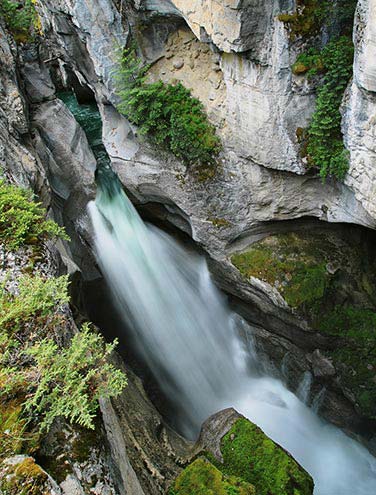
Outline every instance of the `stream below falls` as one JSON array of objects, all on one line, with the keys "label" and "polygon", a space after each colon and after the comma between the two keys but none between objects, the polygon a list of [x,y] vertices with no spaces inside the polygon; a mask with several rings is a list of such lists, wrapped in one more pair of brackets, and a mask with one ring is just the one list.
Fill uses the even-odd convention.
[{"label": "stream below falls", "polygon": [[[209,415],[227,407],[233,407],[263,429],[266,434],[288,451],[313,476],[315,483],[315,495],[376,495],[376,459],[360,444],[346,436],[343,432],[321,419],[278,380],[261,372],[256,353],[240,340],[239,333],[244,322],[230,310],[225,299],[212,282],[204,258],[186,251],[174,239],[155,227],[144,223],[122,189],[120,182],[103,155],[101,148],[101,158],[97,174],[98,190],[96,200],[88,205],[95,236],[95,249],[98,262],[112,292],[116,304],[127,328],[163,392],[178,406],[181,429],[190,439],[196,437],[201,424]],[[82,126],[82,112],[98,120],[98,109],[80,109]],[[68,105],[76,116],[75,107]],[[124,345],[127,337],[124,333]]]}]

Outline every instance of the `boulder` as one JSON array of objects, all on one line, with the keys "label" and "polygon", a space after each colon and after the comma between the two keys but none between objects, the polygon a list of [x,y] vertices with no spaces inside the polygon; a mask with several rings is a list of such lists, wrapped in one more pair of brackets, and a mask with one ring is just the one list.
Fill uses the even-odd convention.
[{"label": "boulder", "polygon": [[[312,495],[314,486],[312,478],[288,453],[264,434],[260,428],[230,408],[219,412],[210,417],[203,425],[197,444],[197,449],[212,462],[218,470],[226,476],[230,476],[254,486],[256,494],[265,495],[272,493],[276,495]],[[185,495],[188,491],[178,491],[183,480],[192,486],[196,479],[189,475],[194,466],[198,472],[197,466],[193,463],[185,469],[176,481],[173,487],[178,495]],[[249,487],[244,487],[245,493],[253,493]],[[212,473],[213,478],[217,473]]]}]

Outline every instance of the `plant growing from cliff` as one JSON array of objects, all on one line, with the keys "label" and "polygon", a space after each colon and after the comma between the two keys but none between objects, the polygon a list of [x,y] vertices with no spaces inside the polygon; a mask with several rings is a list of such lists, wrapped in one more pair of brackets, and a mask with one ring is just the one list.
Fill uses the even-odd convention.
[{"label": "plant growing from cliff", "polygon": [[296,10],[291,13],[283,13],[278,16],[278,19],[282,22],[289,28],[290,38],[293,42],[297,37],[308,37],[316,35],[320,30],[325,19],[328,14],[330,7],[330,1],[314,0],[296,0]]},{"label": "plant growing from cliff", "polygon": [[180,83],[174,85],[161,82],[148,83],[146,76],[148,67],[143,65],[136,56],[133,48],[124,51],[117,76],[118,91],[121,101],[118,107],[119,111],[140,128],[140,132],[152,138],[156,144],[165,146],[176,156],[189,164],[214,164],[216,156],[220,148],[220,141],[216,135],[214,126],[210,124],[204,110],[202,103],[191,95],[190,91]]},{"label": "plant growing from cliff", "polygon": [[[15,424],[15,431],[23,430],[26,425],[34,431],[43,432],[48,430],[56,417],[61,416],[70,421],[89,428],[95,427],[93,421],[98,405],[98,397],[110,397],[118,395],[126,385],[126,376],[108,361],[116,343],[106,344],[101,336],[91,330],[88,324],[83,325],[81,331],[75,334],[68,343],[62,344],[62,334],[69,325],[66,305],[69,300],[68,293],[68,280],[66,276],[57,278],[47,279],[39,275],[30,275],[19,278],[17,292],[7,290],[7,282],[3,283],[0,294],[0,402],[10,406],[17,399],[17,416]],[[5,438],[0,433],[0,448]]]},{"label": "plant growing from cliff", "polygon": [[[339,110],[343,95],[352,73],[353,49],[351,37],[357,0],[320,1],[316,0],[296,0],[296,10],[292,13],[281,14],[278,18],[288,26],[292,42],[297,38],[304,39],[310,48],[305,52],[300,54],[292,67],[292,72],[296,75],[305,75],[309,78],[316,75],[325,74],[322,78],[318,80],[317,100],[316,109],[309,127],[302,151],[307,158],[310,165],[319,168],[321,177],[333,176],[341,180],[346,175],[349,164],[349,154],[344,147],[341,131],[341,115]],[[322,31],[325,25],[327,34],[332,37],[332,33],[336,33],[337,39],[331,39],[324,48],[319,50],[311,46],[317,45],[318,36]]]},{"label": "plant growing from cliff", "polygon": [[9,250],[16,250],[20,247],[26,245],[31,244],[35,245],[46,239],[53,237],[59,237],[66,240],[70,240],[64,229],[51,220],[45,220],[46,212],[40,203],[34,202],[32,192],[7,183],[0,178],[0,239]]},{"label": "plant growing from cliff", "polygon": [[69,302],[68,289],[68,280],[67,276],[46,279],[40,275],[36,274],[32,276],[28,275],[21,276],[18,282],[18,289],[17,294],[11,292],[6,289],[6,282],[1,285],[0,310],[0,327],[8,332],[10,335],[20,331],[25,324],[34,323],[34,318],[36,318],[35,324],[41,326],[53,313],[57,313],[63,306]]},{"label": "plant growing from cliff", "polygon": [[303,39],[308,40],[318,35],[325,25],[330,32],[334,28],[338,34],[351,34],[352,27],[357,0],[296,0],[296,8],[294,12],[280,13],[278,19],[285,24],[289,31],[290,40]]},{"label": "plant growing from cliff", "polygon": [[298,56],[296,61],[292,67],[292,71],[295,75],[299,75],[306,74],[309,78],[314,76],[324,71],[324,66],[321,54],[317,49],[311,48]]},{"label": "plant growing from cliff", "polygon": [[20,42],[26,42],[31,38],[34,30],[37,26],[38,22],[38,17],[33,0],[0,0],[0,12],[4,19],[8,28],[13,34],[16,40]]},{"label": "plant growing from cliff", "polygon": [[88,324],[84,324],[80,332],[73,336],[69,346],[61,349],[51,340],[45,339],[28,350],[27,354],[33,358],[35,369],[37,373],[37,386],[31,397],[27,399],[24,405],[26,413],[41,414],[41,420],[39,426],[40,431],[48,430],[56,417],[62,417],[87,428],[94,429],[94,420],[98,406],[98,398],[113,397],[119,395],[127,383],[125,376],[121,370],[116,368],[107,361],[117,344],[117,340],[110,344],[105,344],[103,337],[93,332]]},{"label": "plant growing from cliff", "polygon": [[349,155],[343,144],[343,138],[341,130],[341,120],[340,107],[344,93],[352,73],[352,66],[354,49],[350,38],[343,36],[336,40],[330,41],[320,54],[325,72],[322,85],[318,88],[316,106],[308,132],[307,156],[310,164],[319,168],[321,177],[333,176],[339,179],[343,179],[347,172],[349,164]]}]

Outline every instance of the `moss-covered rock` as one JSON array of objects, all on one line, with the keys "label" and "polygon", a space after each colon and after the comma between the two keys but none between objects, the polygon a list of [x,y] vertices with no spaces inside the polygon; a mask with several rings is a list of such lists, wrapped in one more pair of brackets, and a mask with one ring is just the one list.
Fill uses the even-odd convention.
[{"label": "moss-covered rock", "polygon": [[6,456],[20,453],[23,444],[22,437],[23,435],[24,423],[20,417],[21,411],[21,404],[18,400],[4,401],[3,399],[0,403],[0,460]]},{"label": "moss-covered rock", "polygon": [[322,2],[319,0],[296,0],[296,10],[291,13],[282,13],[277,18],[289,28],[290,38],[293,42],[297,38],[301,37],[305,38],[313,36],[319,33],[328,10],[328,2]]},{"label": "moss-covered rock", "polygon": [[289,454],[265,435],[262,430],[231,408],[219,412],[208,418],[203,425],[196,449],[201,457],[197,458],[178,476],[168,495],[246,495],[250,494],[261,495],[312,495],[314,483],[311,477]]},{"label": "moss-covered rock", "polygon": [[340,340],[336,347],[328,352],[336,368],[340,370],[340,379],[345,388],[349,389],[353,395],[362,413],[371,418],[376,419],[376,312],[366,309],[357,308],[353,306],[342,307],[338,306],[327,314],[317,319],[316,326],[323,333],[337,336]]},{"label": "moss-covered rock", "polygon": [[51,493],[49,479],[47,473],[39,466],[35,463],[34,458],[22,456],[17,456],[5,460],[0,467],[0,493],[3,493],[7,495],[48,495]]},{"label": "moss-covered rock", "polygon": [[[369,249],[370,245],[357,228],[352,232],[333,231],[315,228],[309,231],[293,232],[270,236],[251,245],[246,251],[232,255],[231,260],[245,278],[256,277],[277,288],[288,304],[302,315],[312,319],[318,314],[322,315],[322,308],[327,312],[345,301],[349,304],[376,309],[376,259]],[[325,304],[326,308],[321,307],[321,303]]]},{"label": "moss-covered rock", "polygon": [[310,324],[311,328],[329,337],[326,347],[321,352],[331,359],[337,371],[340,385],[348,397],[352,397],[360,412],[366,417],[376,418],[376,261],[373,246],[374,239],[367,236],[359,229],[333,230],[316,228],[308,231],[274,235],[257,242],[244,252],[233,255],[231,260],[245,278],[255,277],[267,282],[277,289],[298,316],[302,317]]},{"label": "moss-covered rock", "polygon": [[324,26],[330,30],[331,26],[335,24],[335,31],[337,35],[346,32],[351,32],[354,13],[356,5],[356,0],[341,0],[333,1],[311,0],[296,0],[296,9],[292,12],[286,12],[279,14],[278,19],[285,24],[289,32],[290,41],[301,40],[308,40],[316,36],[320,33]]},{"label": "moss-covered rock", "polygon": [[223,465],[220,470],[228,475],[239,477],[255,486],[257,495],[309,495],[313,493],[313,481],[310,475],[284,450],[265,435],[262,430],[245,418],[240,418],[223,438],[221,444],[221,450],[223,457]]},{"label": "moss-covered rock", "polygon": [[329,280],[329,274],[326,267],[326,250],[321,241],[313,242],[310,236],[292,233],[269,237],[253,245],[246,251],[232,256],[231,261],[239,270],[243,276],[249,278],[253,276],[267,282],[277,288],[290,306],[296,308],[308,307],[323,297]]},{"label": "moss-covered rock", "polygon": [[226,476],[211,463],[207,459],[199,458],[192,463],[179,475],[169,493],[169,495],[256,495],[254,487],[250,484],[238,478],[231,476]]}]

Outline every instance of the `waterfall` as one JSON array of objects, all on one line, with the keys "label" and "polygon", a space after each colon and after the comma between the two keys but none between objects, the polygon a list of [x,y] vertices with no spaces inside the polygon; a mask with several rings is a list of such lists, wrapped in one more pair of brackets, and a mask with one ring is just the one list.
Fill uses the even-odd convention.
[{"label": "waterfall", "polygon": [[312,381],[312,376],[310,372],[306,370],[296,392],[297,397],[301,400],[304,404],[309,405],[310,396]]},{"label": "waterfall", "polygon": [[[291,453],[314,478],[316,495],[370,495],[376,492],[376,461],[365,448],[334,427],[324,422],[278,380],[259,372],[257,357],[253,350],[253,359],[249,359],[249,351],[238,336],[239,325],[244,323],[229,310],[225,299],[212,282],[204,259],[178,245],[176,241],[156,228],[144,223],[124,193],[116,176],[108,166],[101,166],[97,174],[98,191],[96,201],[88,204],[95,234],[95,246],[98,261],[111,289],[118,308],[139,350],[165,394],[179,406],[181,426],[185,434],[191,437],[197,434],[201,422],[211,414],[226,407],[232,406],[262,428],[265,433]],[[302,389],[307,390],[309,384],[307,379]]]}]

